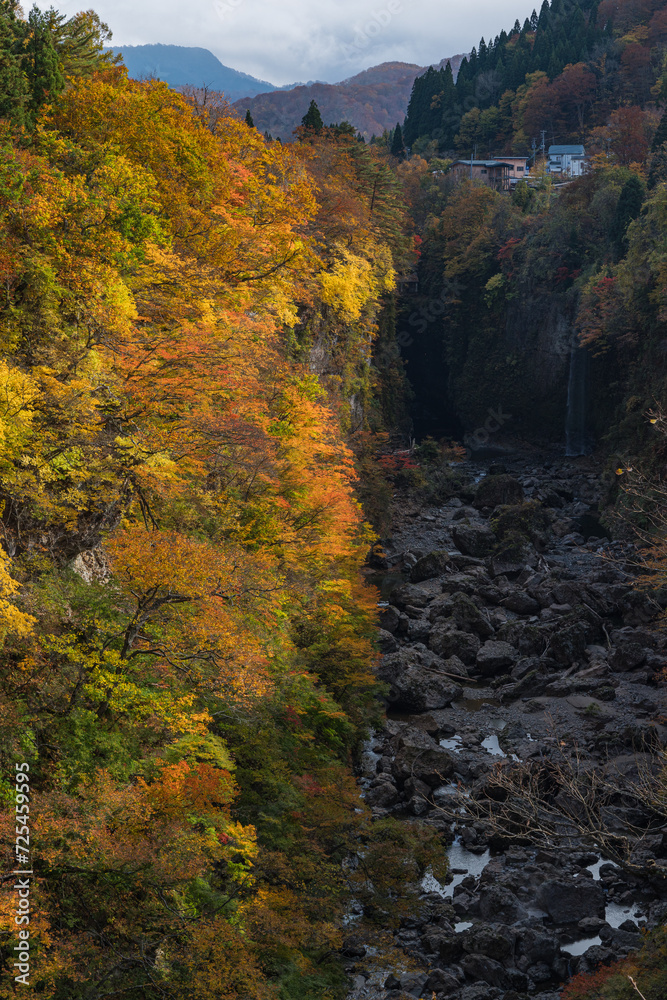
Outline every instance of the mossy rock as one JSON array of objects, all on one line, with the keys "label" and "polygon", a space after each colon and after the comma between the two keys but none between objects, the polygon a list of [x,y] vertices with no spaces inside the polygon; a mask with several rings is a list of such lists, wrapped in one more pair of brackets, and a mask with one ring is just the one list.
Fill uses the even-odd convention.
[{"label": "mossy rock", "polygon": [[517,531],[508,531],[501,541],[496,547],[491,558],[491,570],[495,576],[502,574],[513,574],[519,572],[527,565],[535,565],[537,561],[537,556],[527,536]]},{"label": "mossy rock", "polygon": [[494,509],[501,505],[509,505],[520,504],[524,498],[523,488],[520,482],[510,475],[489,475],[479,483],[473,504],[478,510],[486,507]]},{"label": "mossy rock", "polygon": [[509,535],[520,535],[539,548],[543,548],[547,544],[551,522],[549,514],[539,501],[529,501],[524,503],[513,505],[503,505],[495,510],[490,526],[502,543]]}]

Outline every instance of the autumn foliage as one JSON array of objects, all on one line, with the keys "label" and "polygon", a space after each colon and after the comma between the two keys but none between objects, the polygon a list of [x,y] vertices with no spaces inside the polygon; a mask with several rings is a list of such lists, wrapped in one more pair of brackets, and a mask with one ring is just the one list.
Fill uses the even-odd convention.
[{"label": "autumn foliage", "polygon": [[[116,67],[70,79],[60,97],[42,110],[31,133],[0,122],[0,204],[2,296],[0,303],[0,641],[2,648],[0,751],[5,774],[16,760],[30,761],[35,874],[34,985],[44,998],[107,996],[221,998],[287,996],[341,989],[328,957],[341,941],[340,919],[351,887],[340,864],[375,836],[349,771],[350,756],[362,733],[362,708],[374,698],[374,596],[357,574],[372,537],[356,500],[354,460],[345,434],[365,425],[365,403],[372,391],[371,348],[382,303],[407,252],[400,199],[385,163],[344,132],[289,146],[267,140],[239,119],[223,113],[210,129],[185,98],[158,82],[135,83]],[[2,960],[11,964],[11,893],[2,896]],[[13,830],[3,809],[2,846],[10,863]],[[412,867],[429,864],[425,847]],[[0,996],[14,995],[6,977]]]}]

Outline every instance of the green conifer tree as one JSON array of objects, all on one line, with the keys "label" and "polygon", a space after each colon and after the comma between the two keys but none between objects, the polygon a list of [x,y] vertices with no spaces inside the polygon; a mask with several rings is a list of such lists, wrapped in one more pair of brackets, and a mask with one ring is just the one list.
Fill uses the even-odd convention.
[{"label": "green conifer tree", "polygon": [[247,109],[245,117],[245,122],[250,128],[254,128],[254,121],[252,117],[251,113],[249,109]]},{"label": "green conifer tree", "polygon": [[314,99],[310,101],[309,109],[302,119],[302,125],[304,129],[310,132],[318,133],[322,131],[323,127],[323,121],[317,104]]},{"label": "green conifer tree", "polygon": [[62,64],[54,43],[54,37],[50,22],[49,14],[53,12],[42,13],[34,6],[28,17],[27,58],[26,70],[30,89],[30,111],[34,118],[43,104],[56,98],[65,88],[65,80]]},{"label": "green conifer tree", "polygon": [[395,128],[390,153],[400,159],[404,159],[406,153],[401,126],[398,122]]}]

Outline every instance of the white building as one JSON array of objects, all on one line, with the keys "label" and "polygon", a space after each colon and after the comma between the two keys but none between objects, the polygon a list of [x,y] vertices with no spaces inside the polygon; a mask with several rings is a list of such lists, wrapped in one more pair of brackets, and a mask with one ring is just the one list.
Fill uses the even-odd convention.
[{"label": "white building", "polygon": [[548,152],[548,172],[553,175],[564,177],[580,177],[588,171],[588,163],[583,145],[550,145]]}]

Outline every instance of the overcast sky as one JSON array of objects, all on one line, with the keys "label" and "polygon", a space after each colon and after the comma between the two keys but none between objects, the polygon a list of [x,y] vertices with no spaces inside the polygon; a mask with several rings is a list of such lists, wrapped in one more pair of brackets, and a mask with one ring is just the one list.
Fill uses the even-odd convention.
[{"label": "overcast sky", "polygon": [[[426,65],[456,53],[468,51],[483,35],[486,39],[512,26],[517,16],[521,22],[530,14],[537,0],[468,0],[464,3],[449,0],[342,0],[128,0],[53,0],[53,5],[63,13],[74,13],[90,4],[109,25],[113,33],[113,45],[160,43],[207,47],[225,64],[278,85],[314,79],[336,82],[383,61],[397,60]],[[50,6],[43,0],[39,7]]]}]

